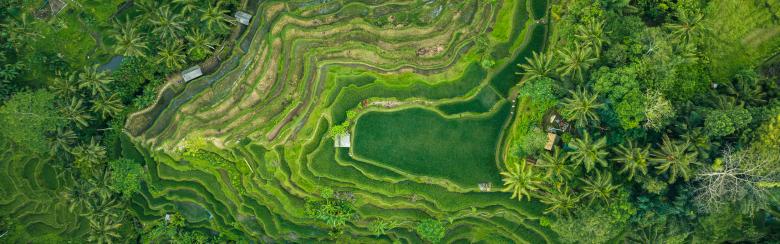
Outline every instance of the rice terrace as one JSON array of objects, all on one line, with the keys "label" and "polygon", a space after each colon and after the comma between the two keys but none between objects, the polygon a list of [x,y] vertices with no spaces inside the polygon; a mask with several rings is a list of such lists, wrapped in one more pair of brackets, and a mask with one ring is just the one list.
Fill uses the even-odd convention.
[{"label": "rice terrace", "polygon": [[780,241],[780,0],[363,0],[10,0],[0,3],[0,193],[0,243],[716,243]]}]

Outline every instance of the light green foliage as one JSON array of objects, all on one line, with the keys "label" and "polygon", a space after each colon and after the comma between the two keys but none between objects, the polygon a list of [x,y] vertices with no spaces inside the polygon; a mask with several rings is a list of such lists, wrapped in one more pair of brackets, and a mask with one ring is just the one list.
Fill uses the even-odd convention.
[{"label": "light green foliage", "polygon": [[566,98],[563,103],[561,113],[567,120],[571,121],[579,128],[585,128],[589,126],[600,122],[600,118],[596,111],[601,109],[605,106],[602,102],[598,100],[598,94],[591,93],[585,88],[581,88],[579,89],[570,91],[571,97]]},{"label": "light green foliage", "polygon": [[420,221],[415,229],[418,235],[424,240],[428,241],[432,243],[437,243],[446,235],[446,230],[442,222],[434,219],[425,219]]},{"label": "light green foliage", "polygon": [[676,114],[675,110],[670,101],[665,98],[660,92],[654,91],[646,92],[644,100],[645,102],[644,110],[645,114],[645,120],[644,127],[650,129],[659,130],[671,123]]},{"label": "light green foliage", "polygon": [[632,67],[628,67],[619,69],[611,69],[603,67],[593,74],[595,81],[593,90],[598,93],[606,96],[608,103],[614,109],[618,116],[622,129],[628,129],[637,128],[641,121],[645,120],[645,106],[646,102],[640,87],[640,83],[637,79],[636,71]]},{"label": "light green foliage", "polygon": [[705,119],[705,127],[709,136],[718,137],[727,136],[732,134],[739,130],[741,130],[751,123],[752,117],[749,111],[743,108],[733,108],[735,109],[723,110],[715,110],[709,111]]},{"label": "light green foliage", "polygon": [[[305,203],[305,212],[307,216],[325,222],[329,227],[338,229],[344,226],[348,222],[357,220],[359,217],[352,203],[345,200],[337,199],[331,197],[318,200],[310,200]],[[323,196],[332,195],[332,190],[329,192],[323,191]]]},{"label": "light green foliage", "polygon": [[1,135],[21,147],[27,148],[35,154],[43,155],[49,151],[49,144],[46,135],[65,125],[64,122],[54,105],[55,96],[51,93],[44,90],[39,90],[32,92],[21,92],[16,94],[0,107],[0,122],[3,126],[0,129],[0,135]]},{"label": "light green foliage", "polygon": [[519,163],[507,166],[507,171],[501,173],[505,186],[501,191],[512,193],[511,198],[516,198],[521,202],[525,196],[530,200],[532,193],[540,188],[542,181],[534,171],[533,165],[532,167],[524,160]]},{"label": "light green foliage", "polygon": [[517,143],[514,148],[515,154],[518,158],[522,158],[526,156],[533,155],[537,155],[544,147],[547,141],[547,134],[541,129],[537,127],[532,127],[534,128],[529,131],[523,136],[517,138]]},{"label": "light green foliage", "polygon": [[118,192],[125,198],[130,198],[132,194],[136,193],[140,190],[140,186],[143,175],[143,169],[139,163],[129,159],[120,159],[109,162],[109,167],[111,171],[111,176],[112,180],[111,187],[113,191]]}]

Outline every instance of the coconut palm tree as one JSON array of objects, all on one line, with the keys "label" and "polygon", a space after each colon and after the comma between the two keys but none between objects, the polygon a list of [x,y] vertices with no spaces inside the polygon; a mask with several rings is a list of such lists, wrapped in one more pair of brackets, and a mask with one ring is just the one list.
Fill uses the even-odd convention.
[{"label": "coconut palm tree", "polygon": [[169,70],[173,70],[180,69],[186,61],[185,56],[182,52],[182,45],[179,41],[175,41],[162,46],[158,50],[158,55],[159,57],[157,61],[158,64],[164,64]]},{"label": "coconut palm tree", "polygon": [[546,214],[553,213],[562,215],[566,215],[570,214],[572,210],[576,207],[579,200],[566,185],[565,187],[555,188],[545,193],[540,196],[540,201],[548,206],[545,212]]},{"label": "coconut palm tree", "polygon": [[543,153],[537,162],[538,166],[546,171],[545,178],[552,179],[556,187],[560,187],[560,185],[567,181],[571,179],[574,173],[568,161],[569,155],[562,152],[559,147],[555,147],[554,151],[547,153]]},{"label": "coconut palm tree", "polygon": [[61,109],[61,113],[64,118],[73,123],[79,128],[88,127],[89,123],[92,118],[85,110],[83,104],[83,100],[76,97],[72,97],[70,103],[62,108]]},{"label": "coconut palm tree", "polygon": [[609,200],[613,194],[618,188],[618,186],[612,184],[612,176],[609,171],[605,171],[603,174],[601,170],[596,170],[596,174],[595,177],[589,177],[583,180],[584,185],[582,189],[583,193],[583,197],[587,197],[590,199],[588,203],[592,203],[593,200],[598,199],[602,200],[606,203],[609,203]]},{"label": "coconut palm tree", "polygon": [[674,183],[679,177],[683,178],[683,180],[688,181],[693,171],[692,167],[698,164],[697,159],[697,152],[694,151],[689,141],[680,142],[672,141],[666,134],[663,137],[662,143],[658,149],[654,149],[651,155],[650,162],[657,164],[655,168],[660,172],[657,173],[661,174],[669,172],[669,178],[668,180],[670,184]]},{"label": "coconut palm tree", "polygon": [[102,95],[92,101],[92,111],[101,115],[102,118],[105,119],[110,117],[114,117],[120,113],[121,113],[124,108],[124,106],[119,98],[116,93],[109,96]]},{"label": "coconut palm tree", "polygon": [[51,147],[50,155],[58,155],[63,152],[69,152],[73,144],[77,140],[77,136],[72,130],[64,128],[58,128],[54,133],[51,138]]},{"label": "coconut palm tree", "polygon": [[561,113],[566,119],[574,122],[577,127],[583,128],[592,123],[598,123],[600,120],[596,110],[604,107],[605,105],[598,100],[598,94],[591,94],[586,88],[581,88],[575,91],[570,91],[571,97],[564,99]]},{"label": "coconut palm tree", "polygon": [[52,83],[49,88],[53,93],[59,97],[64,98],[69,98],[74,96],[78,93],[79,89],[79,85],[78,74],[75,72],[68,72],[64,76],[59,74],[55,77]]},{"label": "coconut palm tree", "polygon": [[545,53],[541,54],[536,52],[532,52],[532,58],[525,57],[526,63],[517,65],[523,70],[521,74],[525,75],[528,80],[533,80],[538,78],[547,77],[551,77],[555,69],[555,65],[552,53]]},{"label": "coconut palm tree", "polygon": [[90,231],[88,236],[87,241],[100,244],[109,244],[114,243],[114,240],[122,237],[118,232],[122,224],[117,221],[116,219],[109,216],[100,216],[96,215],[89,218]]},{"label": "coconut palm tree", "polygon": [[606,158],[608,154],[606,147],[606,137],[602,137],[595,141],[592,140],[589,133],[585,132],[582,138],[574,138],[570,144],[575,150],[570,153],[573,161],[578,165],[584,165],[586,172],[590,172],[598,164],[603,167],[607,167],[607,163]]},{"label": "coconut palm tree", "polygon": [[89,189],[88,185],[83,179],[79,178],[72,186],[66,186],[64,191],[61,193],[63,198],[68,202],[68,211],[72,213],[80,213],[89,206],[89,202],[92,197],[89,193]]},{"label": "coconut palm tree", "polygon": [[228,26],[232,21],[227,16],[228,10],[222,8],[222,1],[217,1],[213,4],[210,4],[204,11],[203,9],[200,20],[206,23],[207,30],[218,33],[223,33],[229,29]]},{"label": "coconut palm tree", "polygon": [[169,6],[167,5],[157,8],[153,17],[149,20],[153,27],[152,33],[161,36],[162,41],[169,41],[176,40],[179,34],[184,31],[185,22],[180,15],[172,13]]},{"label": "coconut palm tree", "polygon": [[623,164],[623,168],[618,172],[622,174],[628,173],[628,179],[632,180],[637,173],[641,173],[641,175],[646,175],[649,158],[649,146],[641,147],[637,146],[635,142],[632,140],[627,142],[627,146],[620,144],[618,148],[614,150],[617,156],[612,160]]},{"label": "coconut palm tree", "polygon": [[577,26],[575,37],[582,41],[586,42],[589,46],[593,48],[594,53],[596,57],[599,57],[602,50],[603,45],[608,43],[608,39],[606,38],[606,34],[603,29],[604,25],[604,20],[600,21],[590,20],[583,24]]},{"label": "coconut palm tree", "polygon": [[17,52],[18,52],[29,43],[34,43],[31,41],[43,36],[40,32],[40,28],[34,27],[35,19],[25,12],[22,12],[17,19],[11,18],[11,20],[6,23],[0,25],[1,29],[5,30],[5,37],[8,42],[15,45],[9,45]]},{"label": "coconut palm tree", "polygon": [[200,2],[196,0],[173,0],[173,3],[175,3],[180,6],[180,14],[184,15],[189,14],[193,12],[199,8],[198,3]]},{"label": "coconut palm tree", "polygon": [[531,192],[538,190],[541,183],[537,176],[524,160],[522,162],[509,166],[508,171],[499,173],[503,176],[504,186],[503,192],[511,192],[512,194],[511,198],[517,198],[518,200],[522,200],[523,196],[527,196],[530,201]]},{"label": "coconut palm tree", "polygon": [[148,43],[145,39],[144,35],[138,31],[138,25],[133,21],[126,19],[124,23],[117,21],[115,23],[114,32],[112,36],[116,41],[114,52],[121,55],[131,57],[146,57],[146,50],[148,50]]},{"label": "coconut palm tree", "polygon": [[93,172],[94,168],[99,165],[105,162],[106,156],[106,150],[103,146],[96,142],[94,136],[89,143],[78,145],[71,151],[75,159],[75,164],[77,168],[81,169],[83,173],[88,173]]},{"label": "coconut palm tree", "polygon": [[678,23],[673,23],[667,24],[667,28],[671,30],[672,35],[678,40],[683,43],[687,43],[696,38],[701,37],[706,34],[710,30],[703,23],[703,15],[699,13],[691,15],[686,13],[685,11],[680,11],[677,15],[678,19]]},{"label": "coconut palm tree", "polygon": [[597,58],[591,56],[594,54],[588,46],[582,47],[579,43],[575,43],[574,48],[564,48],[558,51],[558,53],[561,59],[561,64],[558,69],[558,72],[560,72],[561,76],[570,76],[576,78],[580,82],[584,82],[584,72],[597,61]]},{"label": "coconut palm tree", "polygon": [[202,60],[212,52],[216,43],[212,37],[206,34],[202,33],[199,29],[195,28],[185,36],[189,43],[187,53],[192,60]]},{"label": "coconut palm tree", "polygon": [[98,64],[91,66],[85,67],[83,72],[79,74],[79,88],[82,89],[86,88],[90,91],[93,96],[106,93],[109,89],[107,85],[113,81],[113,78],[106,73],[107,72],[98,71]]}]

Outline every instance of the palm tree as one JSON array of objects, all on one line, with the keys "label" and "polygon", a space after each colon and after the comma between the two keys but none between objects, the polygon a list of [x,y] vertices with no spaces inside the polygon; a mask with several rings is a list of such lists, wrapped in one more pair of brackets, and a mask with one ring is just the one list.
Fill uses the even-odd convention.
[{"label": "palm tree", "polygon": [[228,12],[227,10],[221,7],[222,1],[216,1],[216,4],[209,4],[208,8],[202,11],[203,12],[200,18],[201,21],[205,22],[208,30],[213,32],[222,33],[229,29],[227,24],[231,23],[229,19],[226,16]]},{"label": "palm tree", "polygon": [[80,213],[84,209],[88,207],[90,203],[89,202],[92,197],[89,193],[89,187],[83,179],[79,179],[71,186],[66,186],[64,191],[61,193],[63,198],[68,202],[68,211],[72,213]]},{"label": "palm tree", "polygon": [[89,122],[92,118],[85,110],[83,106],[83,100],[79,98],[72,97],[70,103],[62,108],[61,107],[61,112],[64,118],[75,124],[79,128],[87,127],[89,124]]},{"label": "palm tree", "polygon": [[629,141],[627,147],[624,145],[619,145],[615,152],[618,156],[612,160],[623,164],[623,168],[618,172],[622,174],[628,173],[628,179],[632,180],[634,176],[638,173],[645,175],[647,174],[647,169],[649,157],[649,145],[645,147],[638,147],[634,141]]},{"label": "palm tree", "polygon": [[566,215],[570,214],[571,210],[575,208],[579,199],[579,198],[574,195],[568,187],[564,186],[565,187],[555,188],[545,193],[540,196],[540,201],[548,206],[545,212],[546,214],[551,213]]},{"label": "palm tree", "polygon": [[116,93],[109,96],[105,96],[101,95],[96,99],[92,101],[92,111],[101,115],[102,118],[105,119],[109,117],[114,117],[118,114],[121,113],[124,108],[124,106],[119,98]]},{"label": "palm tree", "polygon": [[577,26],[575,37],[579,39],[588,43],[588,45],[594,48],[595,57],[599,57],[602,50],[603,45],[608,43],[605,33],[603,29],[604,25],[604,21],[599,21],[591,20],[583,24]]},{"label": "palm tree", "polygon": [[173,0],[173,3],[175,3],[180,6],[180,14],[185,15],[191,13],[199,7],[198,4],[199,1],[195,0]]},{"label": "palm tree", "polygon": [[693,39],[703,36],[709,29],[702,23],[703,15],[699,13],[699,14],[690,15],[685,13],[685,11],[680,11],[677,16],[679,23],[671,23],[666,26],[671,30],[672,35],[676,37],[676,39],[683,43],[687,43]]},{"label": "palm tree", "polygon": [[547,77],[551,76],[555,69],[555,65],[553,57],[551,53],[540,54],[534,51],[531,58],[525,57],[526,63],[517,65],[523,70],[521,74],[526,75],[527,80],[533,80],[538,78]]},{"label": "palm tree", "polygon": [[138,30],[138,25],[133,21],[126,19],[124,23],[117,21],[115,23],[113,38],[117,41],[114,51],[115,53],[130,57],[146,57],[145,51],[148,49],[148,43],[143,35]]},{"label": "palm tree", "polygon": [[618,186],[612,184],[612,176],[610,172],[606,170],[604,174],[600,170],[596,170],[596,177],[589,177],[581,181],[586,185],[582,188],[583,192],[583,197],[587,197],[590,199],[589,201],[591,204],[593,200],[598,199],[602,200],[606,203],[608,203],[614,191],[618,189]]},{"label": "palm tree", "polygon": [[581,88],[576,91],[570,91],[571,97],[564,99],[563,103],[562,114],[566,119],[574,122],[577,127],[583,128],[592,123],[593,122],[598,123],[600,120],[596,110],[604,107],[605,105],[598,100],[598,94],[591,94],[586,88]]},{"label": "palm tree", "polygon": [[168,5],[165,5],[156,10],[155,14],[150,20],[153,27],[152,33],[160,35],[162,40],[167,41],[175,40],[178,36],[184,29],[185,21],[182,20],[180,15],[176,14],[173,14]]},{"label": "palm tree", "polygon": [[575,161],[577,165],[584,165],[587,173],[594,169],[597,163],[603,167],[607,167],[606,157],[608,153],[606,149],[606,137],[602,137],[595,141],[592,141],[589,133],[585,132],[582,138],[575,138],[570,144],[575,150],[569,154],[571,154],[571,158]]},{"label": "palm tree", "polygon": [[215,46],[215,42],[210,36],[203,33],[198,29],[194,29],[185,36],[189,43],[187,53],[193,60],[200,60],[204,59],[207,55],[211,54]]},{"label": "palm tree", "polygon": [[96,65],[85,67],[83,72],[79,74],[79,89],[88,88],[93,96],[100,94],[106,93],[109,89],[107,85],[113,81],[112,77],[107,74],[106,72],[98,71],[98,65]]},{"label": "palm tree", "polygon": [[681,142],[672,141],[667,135],[664,134],[661,147],[652,151],[650,162],[658,164],[655,168],[659,170],[659,174],[669,172],[669,183],[671,184],[675,182],[678,177],[682,177],[685,181],[689,180],[693,170],[692,167],[698,164],[697,159],[697,152],[693,151],[689,141]]},{"label": "palm tree", "polygon": [[597,58],[591,56],[594,55],[589,47],[583,47],[578,43],[575,44],[573,49],[567,48],[557,51],[561,58],[561,65],[558,69],[562,76],[569,76],[576,77],[578,81],[583,82],[584,80],[584,72],[593,64],[597,61]]},{"label": "palm tree", "polygon": [[530,201],[532,191],[538,190],[538,187],[541,183],[536,175],[526,162],[522,160],[522,162],[509,166],[508,171],[499,173],[503,176],[504,186],[503,192],[511,192],[512,194],[511,198],[517,198],[518,200],[522,200],[523,196],[527,196]]},{"label": "palm tree", "polygon": [[77,136],[72,130],[64,128],[58,128],[52,136],[51,141],[51,148],[50,155],[57,155],[62,152],[69,152],[73,143],[77,140]]},{"label": "palm tree", "polygon": [[106,150],[103,146],[96,142],[95,138],[93,137],[88,144],[83,144],[79,145],[72,150],[72,154],[74,155],[75,159],[75,165],[84,173],[88,173],[93,171],[95,166],[102,164],[106,158]]},{"label": "palm tree", "polygon": [[537,162],[537,165],[542,168],[546,170],[546,178],[552,179],[558,187],[565,182],[571,179],[574,173],[571,166],[568,162],[568,154],[562,153],[559,147],[555,147],[554,151],[547,153],[543,153],[540,158]]},{"label": "palm tree", "polygon": [[89,218],[89,224],[91,229],[88,236],[87,241],[96,243],[101,244],[105,243],[109,244],[114,243],[114,240],[122,237],[118,233],[119,228],[123,225],[121,223],[117,223],[115,219],[109,216],[98,216],[96,215]]},{"label": "palm tree", "polygon": [[170,70],[175,70],[181,68],[185,62],[185,56],[182,52],[182,46],[180,42],[176,41],[177,42],[172,42],[162,46],[158,49],[158,53],[159,57],[157,61],[158,64],[163,64]]},{"label": "palm tree", "polygon": [[15,45],[10,45],[15,51],[19,52],[20,49],[24,47],[29,43],[32,43],[32,40],[42,37],[43,35],[40,34],[40,28],[36,28],[34,25],[36,20],[31,16],[25,12],[22,12],[17,19],[12,18],[8,23],[0,24],[1,29],[7,31],[5,34],[8,42]]},{"label": "palm tree", "polygon": [[79,90],[79,86],[78,82],[77,73],[73,72],[69,72],[62,76],[58,74],[54,79],[52,83],[49,88],[53,93],[59,97],[63,98],[67,98],[72,97],[77,94]]}]

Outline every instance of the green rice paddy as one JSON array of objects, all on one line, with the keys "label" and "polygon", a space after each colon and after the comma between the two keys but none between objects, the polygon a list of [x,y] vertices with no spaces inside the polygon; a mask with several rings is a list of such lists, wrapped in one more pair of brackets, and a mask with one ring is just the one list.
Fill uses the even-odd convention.
[{"label": "green rice paddy", "polygon": [[[132,207],[143,221],[152,221],[169,212],[180,211],[190,224],[236,237],[306,243],[349,239],[353,243],[421,243],[414,229],[415,220],[433,218],[447,222],[446,242],[509,242],[530,243],[553,242],[557,237],[538,223],[543,206],[536,202],[510,200],[507,193],[500,192],[501,142],[512,113],[509,91],[519,80],[515,63],[544,46],[547,26],[528,19],[543,19],[546,1],[448,1],[428,1],[264,1],[256,6],[246,5],[246,11],[256,15],[230,57],[217,72],[186,84],[172,84],[161,91],[161,99],[149,109],[131,115],[125,129],[139,153],[123,147],[126,152],[144,160],[150,178],[133,198]],[[353,196],[359,218],[344,226],[342,237],[330,238],[331,227],[304,214],[306,199],[316,199],[325,188]],[[349,120],[352,148],[336,148],[328,130]],[[382,234],[371,233],[368,226],[378,219],[400,223]],[[182,152],[195,137],[208,142],[196,156]],[[486,56],[496,62],[492,67],[480,65]],[[488,189],[479,189],[479,183],[490,183]]]}]

